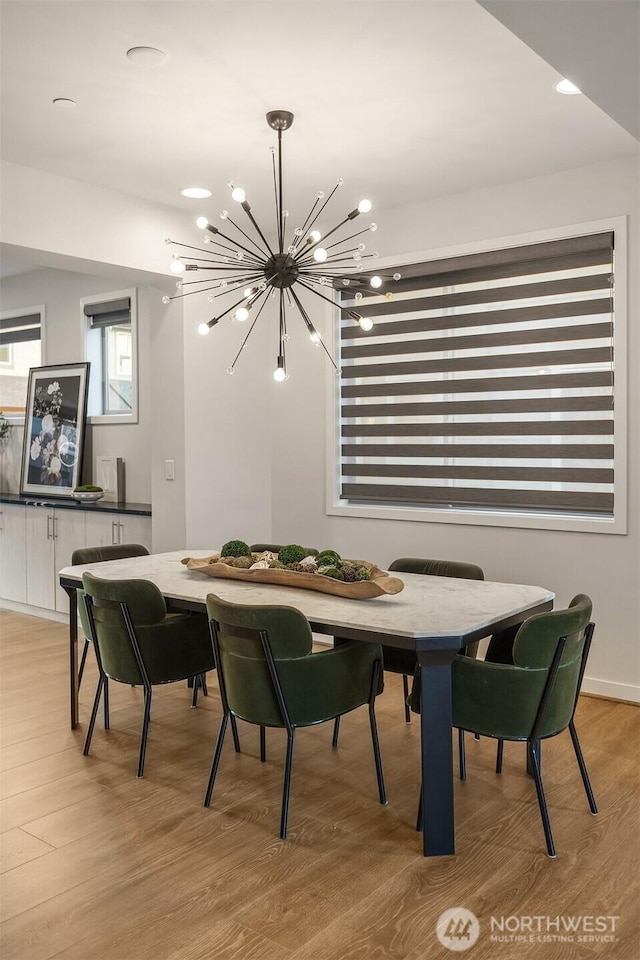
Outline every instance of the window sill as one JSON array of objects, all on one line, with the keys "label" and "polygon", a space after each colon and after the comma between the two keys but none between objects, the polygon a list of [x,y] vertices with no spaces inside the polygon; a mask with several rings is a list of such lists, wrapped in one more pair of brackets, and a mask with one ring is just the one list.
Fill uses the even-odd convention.
[{"label": "window sill", "polygon": [[122,425],[139,423],[137,414],[110,414],[106,415],[98,414],[89,415],[86,420],[87,424],[94,425],[107,425],[118,424]]},{"label": "window sill", "polygon": [[395,507],[383,505],[357,505],[343,501],[336,503],[327,503],[326,513],[330,516],[338,516],[385,520],[474,525],[574,532],[627,535],[626,518],[593,518],[567,515],[563,516],[541,513],[496,512],[485,510],[467,510],[420,507]]}]

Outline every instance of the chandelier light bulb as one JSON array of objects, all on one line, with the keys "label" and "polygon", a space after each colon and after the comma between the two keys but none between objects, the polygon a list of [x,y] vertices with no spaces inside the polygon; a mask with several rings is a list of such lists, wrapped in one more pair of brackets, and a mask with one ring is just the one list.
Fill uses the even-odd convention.
[{"label": "chandelier light bulb", "polygon": [[183,284],[181,280],[177,280],[175,284],[177,290],[181,290],[183,286]]},{"label": "chandelier light bulb", "polygon": [[164,239],[165,244],[170,245],[172,242],[171,238],[168,237]]},{"label": "chandelier light bulb", "polygon": [[179,274],[184,272],[185,268],[185,264],[179,259],[175,259],[171,264],[170,270],[174,273]]},{"label": "chandelier light bulb", "polygon": [[227,219],[229,214],[227,210],[222,210],[219,215],[221,220],[225,220]]},{"label": "chandelier light bulb", "polygon": [[286,379],[286,374],[284,368],[279,366],[273,371],[273,379],[277,382],[282,382]]},{"label": "chandelier light bulb", "polygon": [[312,230],[309,235],[309,239],[314,243],[318,243],[323,235],[317,230]]},{"label": "chandelier light bulb", "polygon": [[315,346],[320,346],[321,337],[320,333],[314,329],[310,334],[310,339],[311,343]]},{"label": "chandelier light bulb", "polygon": [[203,216],[199,216],[196,220],[196,224],[199,229],[205,229],[208,225],[209,222],[207,218]]},{"label": "chandelier light bulb", "polygon": [[363,252],[365,251],[366,247],[366,245],[362,242],[358,244],[358,251]]},{"label": "chandelier light bulb", "polygon": [[168,305],[170,301],[170,297],[166,295],[162,297],[162,303],[166,305],[167,303]]},{"label": "chandelier light bulb", "polygon": [[243,322],[247,320],[249,316],[249,311],[244,307],[240,307],[236,310],[235,317],[237,321]]},{"label": "chandelier light bulb", "polygon": [[246,299],[250,299],[254,294],[256,292],[255,288],[251,287],[246,287],[243,292],[243,295]]},{"label": "chandelier light bulb", "polygon": [[393,277],[394,281],[399,281],[401,278],[401,273],[400,273],[397,272],[393,274]]},{"label": "chandelier light bulb", "polygon": [[371,277],[370,282],[371,287],[375,288],[376,289],[381,287],[382,283],[382,279],[378,276],[375,276]]},{"label": "chandelier light bulb", "polygon": [[371,232],[375,232],[378,228],[378,227],[377,223],[374,222],[369,225],[369,229]]},{"label": "chandelier light bulb", "polygon": [[226,373],[231,376],[235,373],[233,372],[235,372],[233,367],[229,367],[226,369]]},{"label": "chandelier light bulb", "polygon": [[372,329],[374,324],[372,319],[368,317],[362,317],[359,322],[360,327],[364,332],[368,332]]},{"label": "chandelier light bulb", "polygon": [[327,250],[321,247],[317,247],[313,254],[314,260],[319,263],[326,261],[328,256]]},{"label": "chandelier light bulb", "polygon": [[362,199],[358,205],[358,209],[359,213],[363,214],[364,213],[368,213],[372,208],[372,204],[370,200],[366,199]]},{"label": "chandelier light bulb", "polygon": [[246,199],[246,195],[244,189],[240,187],[234,187],[231,195],[233,200],[239,203],[243,203]]},{"label": "chandelier light bulb", "polygon": [[210,330],[208,323],[204,322],[198,325],[197,331],[201,336],[205,336],[209,334]]}]

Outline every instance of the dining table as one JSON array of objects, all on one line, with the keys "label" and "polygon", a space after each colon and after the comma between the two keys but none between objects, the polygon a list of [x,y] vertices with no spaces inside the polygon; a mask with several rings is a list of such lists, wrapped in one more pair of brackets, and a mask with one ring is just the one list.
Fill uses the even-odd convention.
[{"label": "dining table", "polygon": [[186,556],[197,558],[211,556],[215,550],[180,551],[67,567],[58,572],[60,584],[70,597],[69,644],[70,703],[72,730],[78,725],[78,649],[77,590],[82,587],[82,575],[87,571],[104,579],[142,579],[153,582],[164,596],[168,610],[206,611],[206,596],[212,592],[225,601],[253,604],[281,604],[295,607],[306,616],[314,633],[414,650],[420,667],[421,709],[420,715],[422,792],[423,854],[430,857],[455,854],[455,831],[453,778],[451,669],[455,657],[463,647],[552,608],[555,594],[542,586],[397,573],[405,587],[398,593],[361,601],[293,587],[225,579],[215,579],[188,568],[181,562]]}]

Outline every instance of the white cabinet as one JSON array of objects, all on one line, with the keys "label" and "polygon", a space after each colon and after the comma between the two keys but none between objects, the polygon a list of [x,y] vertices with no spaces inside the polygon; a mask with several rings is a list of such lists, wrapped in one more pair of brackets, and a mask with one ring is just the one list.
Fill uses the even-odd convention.
[{"label": "white cabinet", "polygon": [[21,603],[26,603],[27,570],[26,561],[26,520],[24,507],[20,505],[0,504],[0,594],[2,598]]},{"label": "white cabinet", "polygon": [[73,550],[86,545],[85,512],[46,506],[26,506],[24,510],[26,517],[26,543],[27,579],[26,602],[31,605],[64,613],[68,613],[68,596],[60,587],[58,581],[58,570],[70,564]]},{"label": "white cabinet", "polygon": [[151,518],[147,516],[142,516],[130,514],[116,514],[115,513],[97,512],[87,512],[86,519],[86,546],[98,546],[114,544],[139,543],[151,550]]},{"label": "white cabinet", "polygon": [[111,544],[141,543],[151,551],[151,517],[78,508],[47,505],[0,504],[0,596],[4,599],[62,613],[68,613],[68,595],[59,585],[59,570],[71,565],[73,551],[81,547]]}]

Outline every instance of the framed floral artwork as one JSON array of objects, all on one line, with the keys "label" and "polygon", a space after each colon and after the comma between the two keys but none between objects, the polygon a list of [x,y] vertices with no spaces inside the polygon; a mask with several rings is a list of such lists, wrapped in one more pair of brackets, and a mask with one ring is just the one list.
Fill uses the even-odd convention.
[{"label": "framed floral artwork", "polygon": [[89,363],[75,363],[32,368],[29,373],[22,457],[20,492],[24,494],[71,497],[75,487],[81,483],[81,474],[86,416]]}]

